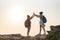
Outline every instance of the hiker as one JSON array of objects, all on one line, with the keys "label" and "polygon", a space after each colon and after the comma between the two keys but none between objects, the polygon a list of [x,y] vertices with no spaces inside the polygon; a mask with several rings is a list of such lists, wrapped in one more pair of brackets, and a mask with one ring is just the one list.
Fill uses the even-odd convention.
[{"label": "hiker", "polygon": [[31,27],[31,20],[34,16],[33,14],[31,17],[28,15],[27,14],[27,19],[25,20],[25,24],[24,24],[27,29],[28,29],[27,32],[27,36],[29,36],[29,34]]},{"label": "hiker", "polygon": [[35,16],[39,18],[41,20],[39,22],[40,26],[40,30],[39,35],[41,35],[41,30],[42,32],[41,27],[43,30],[45,35],[46,33],[44,26],[45,28],[45,24],[43,24],[47,22],[46,18],[43,14],[43,12],[40,12],[39,15],[37,15],[34,13],[33,12],[34,16]]}]

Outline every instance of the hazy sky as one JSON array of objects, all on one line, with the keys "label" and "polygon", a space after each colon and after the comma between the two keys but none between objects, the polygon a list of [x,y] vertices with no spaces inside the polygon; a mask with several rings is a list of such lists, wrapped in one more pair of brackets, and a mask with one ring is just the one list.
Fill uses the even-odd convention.
[{"label": "hazy sky", "polygon": [[[30,17],[33,13],[34,12],[39,15],[39,12],[42,11],[43,11],[45,16],[47,17],[47,21],[45,29],[46,29],[46,31],[51,29],[49,29],[50,27],[48,26],[53,25],[59,25],[60,23],[60,17],[59,19],[60,15],[60,0],[0,0],[0,34],[10,34],[15,33],[13,34],[18,33],[16,34],[20,33],[22,35],[26,35],[27,30],[24,26],[24,22],[26,19],[26,15],[30,15]],[[39,32],[39,19],[36,17],[35,17],[30,21],[32,21],[31,32],[30,30],[30,35],[33,35],[31,36],[38,34]]]}]

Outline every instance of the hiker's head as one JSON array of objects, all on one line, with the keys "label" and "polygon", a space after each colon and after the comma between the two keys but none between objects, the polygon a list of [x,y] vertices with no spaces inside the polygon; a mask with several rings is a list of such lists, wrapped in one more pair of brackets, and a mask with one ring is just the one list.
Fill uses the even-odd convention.
[{"label": "hiker's head", "polygon": [[41,15],[44,13],[42,11],[38,13]]},{"label": "hiker's head", "polygon": [[30,18],[29,14],[28,16],[27,14],[27,18]]}]

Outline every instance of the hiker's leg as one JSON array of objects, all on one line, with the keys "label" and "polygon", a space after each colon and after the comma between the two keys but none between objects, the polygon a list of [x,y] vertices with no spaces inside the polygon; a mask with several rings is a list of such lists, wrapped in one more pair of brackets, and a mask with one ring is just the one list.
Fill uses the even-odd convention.
[{"label": "hiker's leg", "polygon": [[41,36],[41,24],[40,27],[40,33],[39,33]]},{"label": "hiker's leg", "polygon": [[27,35],[28,36],[29,36],[30,28],[28,28]]},{"label": "hiker's leg", "polygon": [[46,33],[44,26],[43,28],[42,26],[44,33],[45,35]]}]

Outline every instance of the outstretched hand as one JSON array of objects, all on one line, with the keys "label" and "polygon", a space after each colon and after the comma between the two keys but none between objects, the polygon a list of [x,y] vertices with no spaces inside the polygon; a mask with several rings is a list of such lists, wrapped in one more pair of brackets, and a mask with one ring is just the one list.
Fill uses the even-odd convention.
[{"label": "outstretched hand", "polygon": [[32,14],[35,16],[35,13]]},{"label": "outstretched hand", "polygon": [[34,12],[30,19],[32,19],[35,15],[35,14]]}]

